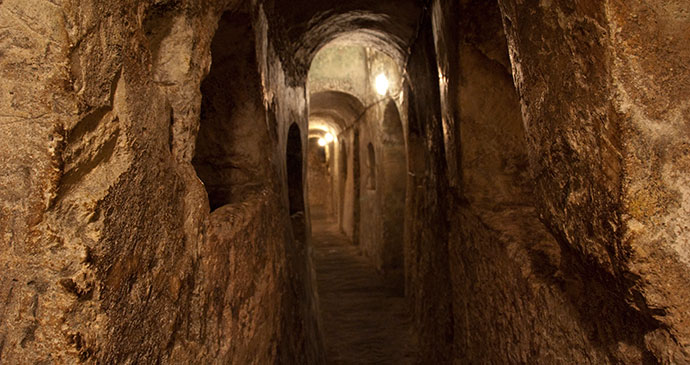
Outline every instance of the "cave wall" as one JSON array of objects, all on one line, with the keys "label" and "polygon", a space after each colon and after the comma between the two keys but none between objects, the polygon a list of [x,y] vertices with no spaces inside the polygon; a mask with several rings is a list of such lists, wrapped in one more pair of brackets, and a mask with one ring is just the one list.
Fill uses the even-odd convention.
[{"label": "cave wall", "polygon": [[[321,333],[314,267],[312,261],[310,214],[309,207],[305,202],[304,212],[301,218],[304,231],[301,240],[289,240],[285,249],[287,257],[287,282],[281,295],[288,300],[282,307],[281,318],[282,323],[281,332],[285,335],[283,348],[279,350],[276,362],[282,363],[298,362],[311,363],[321,363],[325,362]],[[277,135],[277,141],[274,145],[272,161],[281,161],[288,146],[288,131],[293,124],[300,129],[303,161],[306,163],[308,135],[308,112],[307,107],[306,80],[294,80],[287,73],[287,67],[282,62],[277,49],[283,46],[280,39],[268,38],[269,34],[281,31],[281,25],[270,21],[271,17],[276,15],[264,9],[264,4],[256,4],[254,11],[255,27],[257,34],[257,55],[265,106],[268,111],[269,119],[276,122],[272,126],[272,132]],[[278,172],[279,179],[285,181],[289,173],[285,167]],[[303,162],[302,176],[307,177],[306,166]],[[303,196],[307,197],[307,192],[303,190]],[[287,193],[282,196],[287,200]]]},{"label": "cave wall", "polygon": [[[603,313],[612,330],[602,332],[596,337],[615,358],[632,361],[638,356],[665,363],[688,361],[687,302],[687,233],[682,222],[687,220],[685,188],[679,184],[687,173],[685,158],[678,155],[687,134],[687,70],[688,50],[680,44],[688,38],[688,5],[677,2],[583,2],[576,4],[555,2],[549,6],[527,6],[509,1],[500,1],[510,49],[514,79],[519,93],[529,148],[530,168],[536,184],[537,209],[565,251],[582,262],[588,283],[587,291],[609,299],[602,305],[588,307],[584,302],[585,313]],[[534,39],[535,29],[544,30],[546,36]],[[550,57],[541,56],[547,50]]]},{"label": "cave wall", "polygon": [[690,70],[687,65],[690,60],[690,50],[687,46],[690,35],[690,5],[684,2],[644,1],[632,1],[624,3],[611,2],[606,10],[613,49],[609,57],[611,63],[613,112],[608,117],[619,123],[619,131],[622,135],[623,170],[621,205],[621,247],[625,254],[627,267],[623,271],[634,278],[628,296],[636,309],[660,322],[659,328],[645,335],[645,345],[661,362],[690,362],[690,256],[689,205],[688,184],[690,173],[688,142],[690,119]]},{"label": "cave wall", "polygon": [[337,162],[333,165],[335,165],[334,173],[331,175],[336,189],[334,192],[334,199],[337,203],[338,207],[337,213],[337,221],[341,232],[344,231],[344,223],[346,211],[345,201],[347,180],[350,168],[349,163],[349,156],[351,152],[346,141],[342,139],[338,139],[337,147],[334,148],[337,150]]},{"label": "cave wall", "polygon": [[[400,63],[410,41],[405,98],[398,100],[408,153],[405,253],[406,292],[414,311],[424,359],[440,363],[486,360],[509,362],[684,363],[690,356],[688,249],[688,110],[690,9],[681,1],[532,1],[498,0],[499,14],[493,2],[436,0],[420,19],[416,2],[346,2],[331,10],[329,2],[254,2],[241,10],[252,22],[255,52],[255,61],[238,62],[254,95],[248,102],[252,109],[234,138],[247,134],[262,147],[244,167],[261,166],[241,194],[232,193],[210,213],[209,192],[192,165],[202,109],[202,81],[212,68],[212,41],[223,11],[240,11],[236,2],[118,1],[107,4],[89,0],[60,3],[31,0],[0,1],[0,75],[0,156],[0,360],[8,362],[160,362],[316,363],[323,362],[308,238],[309,222],[303,215],[299,232],[289,223],[286,158],[288,128],[296,122],[307,145],[306,71],[313,52],[343,32],[367,25],[370,29],[351,38],[380,47]],[[352,128],[342,138],[351,143],[346,190],[352,187],[352,212],[359,212],[359,192],[365,171],[366,131]],[[358,243],[361,229],[353,222],[350,235]],[[501,31],[506,37],[510,63],[506,61]],[[375,108],[369,121],[381,121]],[[223,151],[235,155],[236,144]]]},{"label": "cave wall", "polygon": [[[336,139],[328,147],[329,154],[328,165],[331,190],[330,200],[331,204],[331,213],[335,218],[336,222],[340,223],[343,210],[343,204],[344,186],[345,182],[344,179],[339,179],[339,173],[345,172],[345,160],[347,152],[341,148],[345,148],[343,142],[337,139]],[[333,136],[338,136],[336,132]]]},{"label": "cave wall", "polygon": [[[597,325],[588,321],[582,304],[588,301],[599,304],[602,310],[608,309],[606,299],[582,290],[584,285],[595,286],[584,278],[577,261],[562,252],[559,244],[540,220],[534,205],[533,189],[528,160],[528,149],[518,95],[512,80],[511,67],[500,10],[497,3],[478,1],[436,2],[432,11],[438,68],[447,72],[438,79],[448,82],[446,95],[455,97],[440,104],[444,107],[443,118],[450,118],[442,124],[452,136],[444,139],[459,141],[456,151],[446,148],[447,161],[449,180],[457,183],[450,192],[459,197],[458,204],[449,213],[450,222],[449,248],[453,303],[454,335],[453,362],[471,362],[479,358],[492,362],[603,363],[611,360],[591,334]],[[443,52],[448,41],[456,44],[454,52]],[[458,167],[458,175],[452,176],[452,166]]]},{"label": "cave wall", "polygon": [[[685,235],[684,159],[681,152],[687,124],[685,70],[681,65],[689,54],[678,42],[687,39],[687,6],[678,3],[532,2],[434,1],[431,9],[432,39],[422,31],[413,46],[407,69],[410,82],[408,141],[409,170],[406,236],[406,286],[415,310],[424,357],[443,362],[470,362],[480,359],[497,362],[668,363],[687,361]],[[444,289],[428,290],[446,279],[452,283],[452,298],[446,297]],[[426,229],[446,219],[450,229]],[[653,17],[655,24],[645,28],[639,17]],[[428,89],[418,86],[430,78],[439,82]],[[448,204],[439,208],[434,198]],[[449,316],[452,328],[441,319]],[[423,306],[435,302],[431,312]]]},{"label": "cave wall", "polygon": [[406,163],[402,125],[395,100],[388,98],[382,98],[366,110],[358,126],[359,135],[360,207],[359,241],[362,251],[376,267],[386,273],[396,271],[401,278],[403,273],[402,267],[403,235],[405,194],[406,172]]},{"label": "cave wall", "polygon": [[382,217],[382,261],[381,265],[385,274],[396,283],[400,289],[404,288],[404,229],[405,219],[404,215],[405,211],[407,172],[407,162],[403,127],[403,123],[395,101],[390,100],[385,104],[381,124],[381,131],[379,163],[381,194],[380,201]]},{"label": "cave wall", "polygon": [[451,204],[446,165],[439,88],[439,78],[434,47],[434,41],[430,14],[422,17],[418,35],[411,47],[411,53],[406,65],[408,105],[407,137],[408,173],[405,215],[404,249],[405,255],[405,291],[414,314],[414,320],[419,338],[420,358],[436,363],[449,363],[454,345],[451,280],[449,262],[448,237],[449,233],[448,214]]},{"label": "cave wall", "polygon": [[[273,104],[253,110],[251,133],[265,149],[256,157],[266,164],[264,180],[244,196],[209,213],[207,192],[192,166],[202,100],[200,85],[211,64],[211,42],[222,12],[239,11],[236,2],[196,3],[181,1],[110,2],[77,1],[57,5],[50,2],[3,1],[0,6],[4,37],[0,67],[3,76],[1,105],[3,186],[8,187],[0,192],[2,243],[0,247],[0,359],[4,362],[91,362],[122,363],[189,362],[270,363],[288,359],[317,364],[322,358],[306,242],[295,242],[289,223],[285,177],[285,115]],[[255,27],[259,65],[271,56],[259,48],[266,43],[266,28]],[[249,77],[255,107],[263,105],[260,77]],[[246,17],[258,19],[260,14],[243,7]],[[244,70],[263,77],[257,64]]]},{"label": "cave wall", "polygon": [[245,198],[266,185],[270,185],[271,170],[266,151],[271,149],[259,75],[257,71],[256,51],[254,38],[246,36],[253,33],[251,18],[246,13],[234,12],[225,12],[221,18],[211,46],[212,63],[209,73],[204,79],[201,85],[202,100],[200,114],[200,124],[192,163],[209,196],[209,201],[212,211],[223,205],[241,202]]}]

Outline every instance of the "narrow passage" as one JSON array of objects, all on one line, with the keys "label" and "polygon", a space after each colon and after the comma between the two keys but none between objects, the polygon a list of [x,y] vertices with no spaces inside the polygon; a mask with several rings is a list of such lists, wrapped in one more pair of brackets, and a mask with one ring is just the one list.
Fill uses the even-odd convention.
[{"label": "narrow passage", "polygon": [[416,342],[404,298],[391,287],[386,284],[383,277],[349,240],[346,236],[339,231],[336,223],[315,211],[312,215],[312,229],[315,265],[326,349],[329,364],[414,364],[416,359]]}]

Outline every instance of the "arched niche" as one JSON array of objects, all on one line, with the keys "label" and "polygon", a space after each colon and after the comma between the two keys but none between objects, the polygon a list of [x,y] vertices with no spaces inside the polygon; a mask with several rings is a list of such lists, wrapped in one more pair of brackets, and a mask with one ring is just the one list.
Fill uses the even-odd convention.
[{"label": "arched niche", "polygon": [[227,12],[222,15],[211,45],[211,54],[213,61],[208,75],[203,81],[200,88],[202,94],[199,131],[197,135],[195,152],[192,163],[199,178],[203,182],[207,192],[211,211],[224,205],[242,202],[263,187],[271,174],[268,152],[270,148],[269,136],[265,128],[256,128],[265,124],[265,116],[260,77],[256,70],[257,64],[254,38],[245,36],[253,31],[251,20],[243,13]]},{"label": "arched niche", "polygon": [[376,190],[376,159],[374,145],[370,142],[367,146],[367,170],[368,168],[367,182],[366,186],[368,190]]},{"label": "arched niche", "polygon": [[294,237],[299,241],[304,243],[306,239],[305,210],[303,176],[303,152],[301,132],[299,127],[295,122],[289,127],[286,150],[286,164],[289,212],[291,219]]},{"label": "arched niche", "polygon": [[339,168],[342,175],[343,179],[347,177],[347,171],[348,167],[347,162],[348,157],[347,152],[347,146],[344,140],[339,141],[340,154],[339,152],[340,159]]}]

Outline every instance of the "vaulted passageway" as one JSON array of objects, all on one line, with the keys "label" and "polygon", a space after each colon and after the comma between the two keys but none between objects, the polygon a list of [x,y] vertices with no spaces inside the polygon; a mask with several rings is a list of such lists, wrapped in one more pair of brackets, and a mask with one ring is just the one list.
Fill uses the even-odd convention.
[{"label": "vaulted passageway", "polygon": [[341,362],[663,364],[690,363],[690,161],[688,138],[690,119],[690,5],[685,1],[655,0],[292,0],[90,0],[68,1],[0,0],[0,363],[137,363],[322,364]]},{"label": "vaulted passageway", "polygon": [[403,237],[406,171],[406,158],[402,123],[396,102],[402,102],[400,68],[391,58],[362,44],[341,41],[324,47],[314,56],[308,78],[310,139],[307,164],[309,197],[312,227],[312,241],[322,325],[330,330],[323,332],[327,361],[339,364],[378,363],[413,363],[417,358],[416,336],[404,292]]}]

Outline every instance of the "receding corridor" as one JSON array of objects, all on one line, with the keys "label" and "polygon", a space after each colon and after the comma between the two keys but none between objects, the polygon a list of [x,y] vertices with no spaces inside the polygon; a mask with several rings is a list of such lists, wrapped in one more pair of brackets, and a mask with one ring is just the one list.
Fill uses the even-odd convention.
[{"label": "receding corridor", "polygon": [[328,364],[414,364],[416,357],[416,337],[413,332],[405,299],[394,285],[387,284],[384,277],[338,229],[335,220],[329,218],[318,208],[312,214],[312,240],[314,248],[314,260],[327,360]]},{"label": "receding corridor", "polygon": [[417,364],[690,364],[690,0],[0,0],[0,364],[216,364],[249,365]]}]

